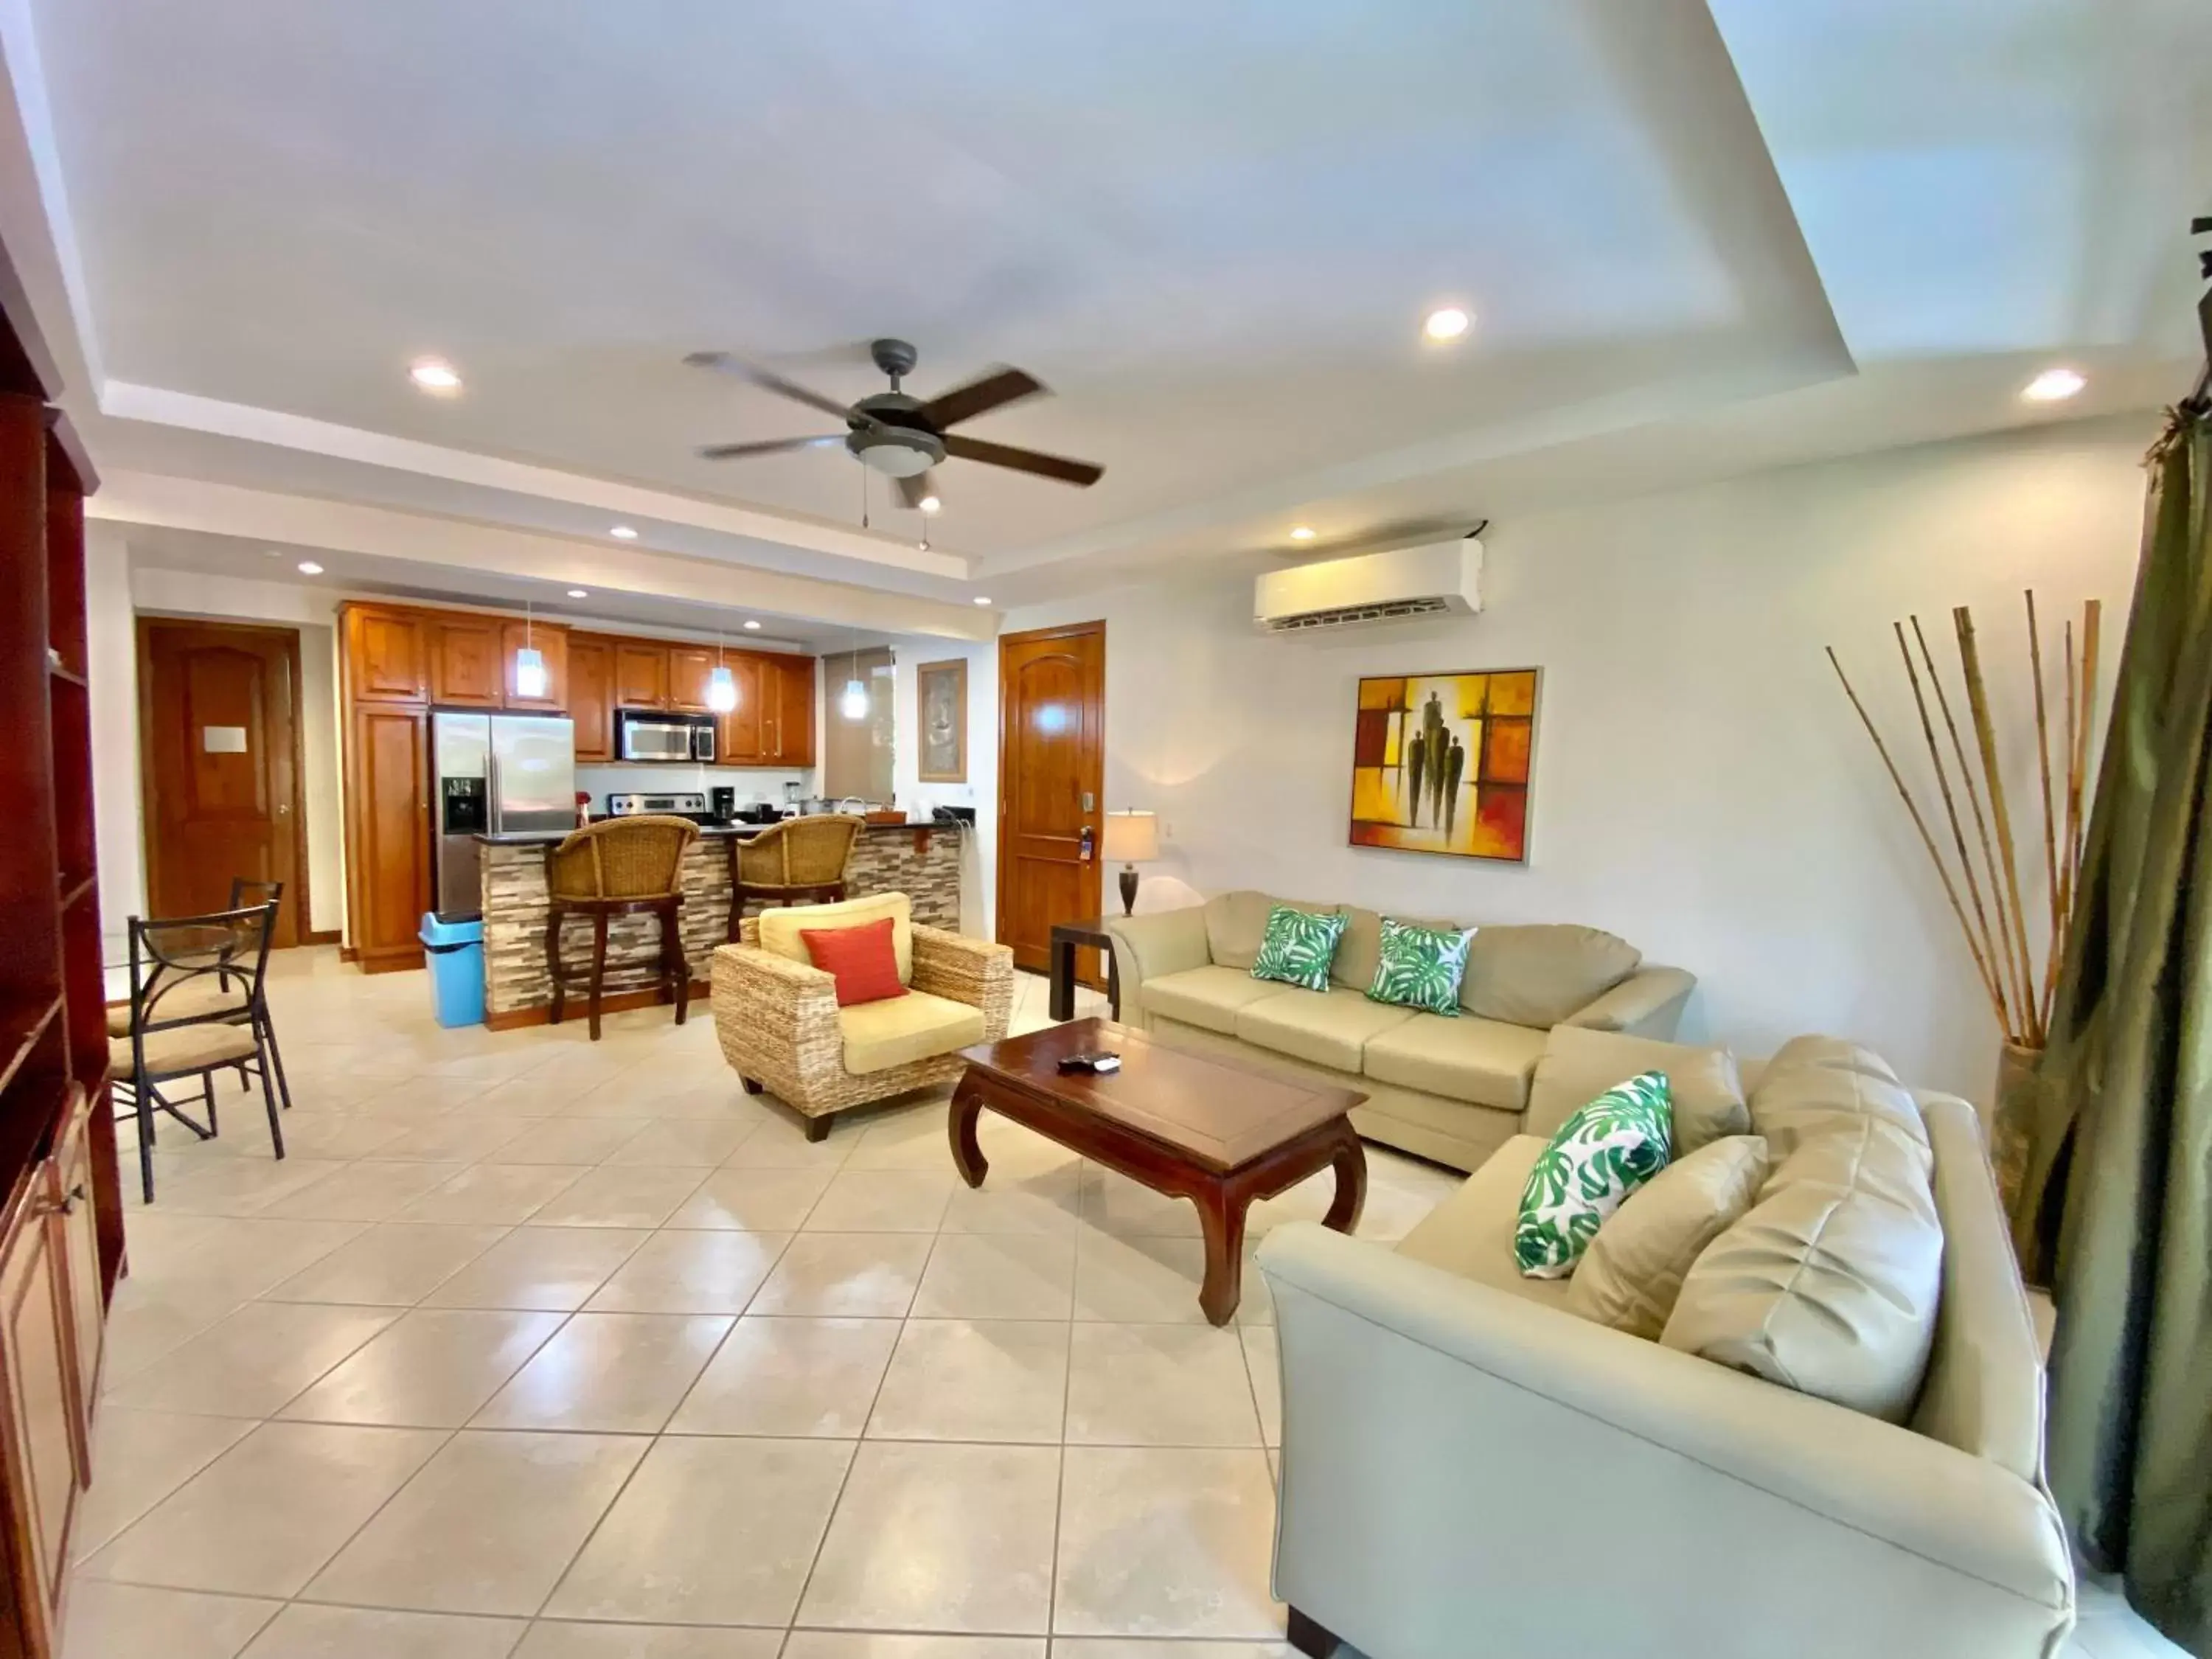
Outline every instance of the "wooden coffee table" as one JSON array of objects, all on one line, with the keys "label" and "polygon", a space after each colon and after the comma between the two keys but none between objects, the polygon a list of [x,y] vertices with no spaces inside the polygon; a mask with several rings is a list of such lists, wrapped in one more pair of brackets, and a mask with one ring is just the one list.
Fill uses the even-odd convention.
[{"label": "wooden coffee table", "polygon": [[[1337,1189],[1323,1224],[1348,1233],[1361,1214],[1367,1180],[1364,1150],[1346,1115],[1364,1094],[1156,1045],[1142,1035],[1094,1017],[966,1049],[968,1069],[953,1097],[948,1131],[955,1164],[969,1187],[980,1187],[988,1170],[975,1134],[978,1117],[986,1107],[1164,1194],[1190,1198],[1198,1207],[1206,1249],[1200,1305],[1213,1325],[1225,1324],[1239,1305],[1246,1210],[1254,1200],[1273,1196],[1324,1168],[1334,1168]],[[1122,1069],[1110,1074],[1059,1073],[1055,1063],[1065,1055],[1096,1048],[1120,1053]]]}]

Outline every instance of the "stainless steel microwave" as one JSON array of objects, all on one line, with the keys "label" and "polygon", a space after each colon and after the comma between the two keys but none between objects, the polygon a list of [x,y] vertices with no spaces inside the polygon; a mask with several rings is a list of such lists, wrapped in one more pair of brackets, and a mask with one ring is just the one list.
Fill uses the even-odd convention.
[{"label": "stainless steel microwave", "polygon": [[617,709],[616,714],[617,755],[623,761],[670,763],[714,762],[717,757],[715,720],[712,715],[677,714],[637,709]]}]

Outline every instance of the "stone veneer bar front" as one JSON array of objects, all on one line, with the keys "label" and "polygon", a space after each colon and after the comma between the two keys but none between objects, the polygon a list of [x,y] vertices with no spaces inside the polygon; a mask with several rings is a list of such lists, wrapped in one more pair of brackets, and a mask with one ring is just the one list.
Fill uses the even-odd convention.
[{"label": "stone veneer bar front", "polygon": [[[547,854],[564,836],[550,831],[540,835],[481,836],[487,1024],[497,1030],[543,1022],[549,1017],[550,978],[545,955]],[[916,923],[957,931],[961,911],[962,824],[918,823],[866,826],[857,838],[847,871],[849,897],[900,890],[910,896]],[[731,893],[729,841],[757,830],[708,828],[686,854],[681,876],[685,896],[680,932],[696,996],[710,979],[712,951],[726,942]],[[617,1007],[651,999],[659,922],[652,915],[616,916],[611,921],[604,996]],[[564,921],[561,954],[572,975],[568,1018],[581,1019],[586,1005],[572,977],[590,962],[592,932],[589,918],[573,915]],[[755,901],[746,912],[756,915],[763,907]]]}]

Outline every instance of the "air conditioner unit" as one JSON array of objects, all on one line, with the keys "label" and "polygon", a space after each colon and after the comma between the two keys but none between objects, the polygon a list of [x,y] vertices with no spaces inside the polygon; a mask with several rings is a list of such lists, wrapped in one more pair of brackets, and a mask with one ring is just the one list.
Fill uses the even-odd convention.
[{"label": "air conditioner unit", "polygon": [[1255,624],[1264,632],[1290,634],[1439,615],[1474,615],[1480,611],[1481,541],[1471,536],[1459,539],[1306,564],[1263,574],[1255,583]]}]

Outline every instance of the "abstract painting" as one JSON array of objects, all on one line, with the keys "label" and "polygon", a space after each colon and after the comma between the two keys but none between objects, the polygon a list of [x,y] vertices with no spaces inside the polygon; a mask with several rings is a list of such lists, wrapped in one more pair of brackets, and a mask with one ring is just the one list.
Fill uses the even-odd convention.
[{"label": "abstract painting", "polygon": [[1525,862],[1539,670],[1528,669],[1361,678],[1358,687],[1350,839],[1352,845]]},{"label": "abstract painting", "polygon": [[917,696],[920,734],[917,777],[921,782],[966,782],[965,736],[967,722],[967,662],[963,659],[919,665],[917,671]]}]

